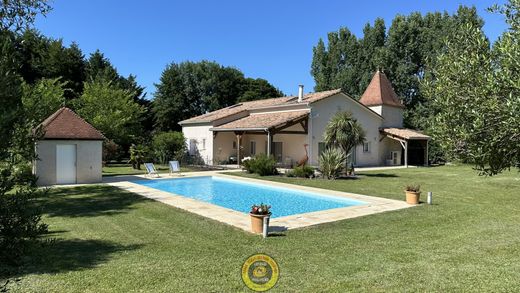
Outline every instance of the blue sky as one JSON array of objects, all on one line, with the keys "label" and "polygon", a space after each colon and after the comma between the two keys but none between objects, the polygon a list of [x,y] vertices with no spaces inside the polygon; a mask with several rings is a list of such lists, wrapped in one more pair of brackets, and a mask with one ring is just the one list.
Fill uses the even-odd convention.
[{"label": "blue sky", "polygon": [[54,10],[45,18],[38,18],[35,27],[46,35],[63,39],[66,45],[76,41],[86,56],[98,49],[105,54],[123,75],[134,74],[141,85],[145,86],[150,98],[163,70],[168,63],[186,61],[213,60],[223,65],[238,67],[248,77],[263,77],[287,94],[296,94],[298,84],[304,84],[306,92],[312,90],[314,82],[309,72],[312,58],[312,49],[320,37],[325,39],[328,32],[337,30],[343,25],[361,37],[363,25],[381,16],[388,27],[395,15],[413,12],[444,11],[455,12],[459,4],[475,5],[486,22],[484,31],[494,41],[506,27],[501,16],[489,13],[484,10],[495,3],[500,3],[504,0],[488,0],[430,1],[424,0],[320,1],[268,0],[198,1],[76,0],[53,0]]}]

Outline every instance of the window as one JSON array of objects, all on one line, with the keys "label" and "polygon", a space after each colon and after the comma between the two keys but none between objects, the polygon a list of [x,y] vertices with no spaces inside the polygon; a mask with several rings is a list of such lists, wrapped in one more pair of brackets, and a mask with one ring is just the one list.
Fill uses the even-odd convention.
[{"label": "window", "polygon": [[237,149],[237,146],[236,141],[233,141],[232,146],[233,149]]},{"label": "window", "polygon": [[318,156],[322,156],[320,155],[326,150],[326,146],[325,142],[319,142],[318,145]]},{"label": "window", "polygon": [[370,142],[365,142],[363,145],[363,152],[366,153],[370,153],[371,149],[371,145]]},{"label": "window", "polygon": [[196,139],[190,139],[189,142],[189,154],[191,155],[195,155],[197,146],[196,148],[197,143]]},{"label": "window", "polygon": [[206,139],[204,139],[206,138],[202,139],[202,149],[206,149]]},{"label": "window", "polygon": [[250,141],[250,155],[252,156],[256,155],[256,141]]}]

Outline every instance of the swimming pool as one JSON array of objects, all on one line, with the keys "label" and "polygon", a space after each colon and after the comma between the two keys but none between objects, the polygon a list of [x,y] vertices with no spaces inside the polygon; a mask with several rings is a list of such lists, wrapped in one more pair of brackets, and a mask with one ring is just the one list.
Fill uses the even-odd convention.
[{"label": "swimming pool", "polygon": [[366,202],[300,190],[244,181],[213,176],[198,177],[182,178],[155,180],[144,180],[134,181],[134,183],[178,195],[206,202],[245,213],[249,212],[252,205],[262,203],[267,204],[272,206],[272,218],[345,207],[363,205],[367,204]]}]

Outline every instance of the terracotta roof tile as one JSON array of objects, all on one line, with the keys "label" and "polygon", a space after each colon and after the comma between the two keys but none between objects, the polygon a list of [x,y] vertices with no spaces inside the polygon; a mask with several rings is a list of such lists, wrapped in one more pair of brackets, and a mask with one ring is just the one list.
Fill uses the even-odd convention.
[{"label": "terracotta roof tile", "polygon": [[409,129],[401,128],[382,128],[381,131],[382,133],[387,134],[398,137],[399,138],[410,140],[429,140],[430,136],[424,134],[418,131]]},{"label": "terracotta roof tile", "polygon": [[287,112],[267,113],[252,114],[246,117],[221,125],[212,129],[212,130],[251,129],[267,129],[282,125],[288,122],[307,116],[309,112],[307,111],[291,111]]},{"label": "terracotta roof tile", "polygon": [[103,140],[105,139],[104,135],[70,109],[65,107],[62,107],[42,122],[39,126],[43,128],[44,134],[43,139],[60,139],[75,140],[73,139],[82,140]]},{"label": "terracotta roof tile", "polygon": [[368,87],[367,87],[360,100],[361,103],[367,106],[372,106],[387,105],[397,107],[404,108],[392,87],[392,86],[385,74],[378,70],[374,75]]},{"label": "terracotta roof tile", "polygon": [[[286,96],[277,98],[267,99],[245,102],[214,111],[179,122],[179,124],[200,123],[208,123],[242,112],[252,109],[273,106],[297,104],[297,96]],[[303,98],[303,103],[313,103],[323,99],[337,94],[341,92],[341,89],[336,89],[327,91],[306,94]]]}]

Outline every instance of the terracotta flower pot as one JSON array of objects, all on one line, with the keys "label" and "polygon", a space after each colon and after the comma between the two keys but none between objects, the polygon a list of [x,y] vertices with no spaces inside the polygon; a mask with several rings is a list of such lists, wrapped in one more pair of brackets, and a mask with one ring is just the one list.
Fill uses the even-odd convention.
[{"label": "terracotta flower pot", "polygon": [[263,220],[266,216],[267,217],[268,225],[269,223],[270,214],[265,215],[261,215],[255,214],[250,213],[251,223],[251,231],[254,233],[262,233],[263,231]]},{"label": "terracotta flower pot", "polygon": [[419,204],[419,200],[421,192],[407,191],[405,191],[406,195],[406,202],[409,204]]}]

